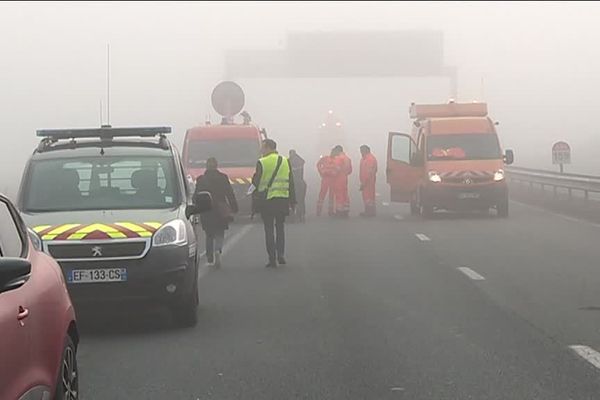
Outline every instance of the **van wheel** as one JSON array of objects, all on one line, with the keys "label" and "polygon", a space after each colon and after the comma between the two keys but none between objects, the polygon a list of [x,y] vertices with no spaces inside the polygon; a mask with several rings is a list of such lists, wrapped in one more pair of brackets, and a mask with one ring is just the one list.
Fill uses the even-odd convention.
[{"label": "van wheel", "polygon": [[505,199],[497,205],[496,210],[497,208],[497,213],[498,217],[503,218],[507,218],[509,215],[509,204],[508,199]]},{"label": "van wheel", "polygon": [[410,213],[412,216],[416,216],[420,214],[419,213],[420,210],[416,201],[417,200],[413,198],[410,202]]},{"label": "van wheel", "polygon": [[196,326],[198,319],[198,307],[199,303],[197,278],[196,277],[194,286],[191,292],[184,298],[171,306],[171,310],[176,326],[183,328],[188,328]]},{"label": "van wheel", "polygon": [[433,217],[434,211],[434,207],[426,202],[421,204],[421,214],[423,218],[429,219]]},{"label": "van wheel", "polygon": [[76,353],[76,348],[71,337],[67,335],[62,353],[61,364],[59,372],[58,381],[56,387],[56,393],[54,398],[57,400],[75,400],[79,399],[79,377]]}]

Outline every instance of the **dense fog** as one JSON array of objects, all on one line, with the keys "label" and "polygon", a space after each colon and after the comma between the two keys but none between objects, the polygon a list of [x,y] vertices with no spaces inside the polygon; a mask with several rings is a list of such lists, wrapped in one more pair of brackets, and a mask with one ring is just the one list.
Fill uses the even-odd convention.
[{"label": "dense fog", "polygon": [[[203,122],[209,114],[215,123],[219,120],[209,103],[212,88],[224,78],[225,52],[231,49],[284,49],[288,32],[309,31],[435,30],[443,32],[445,64],[458,67],[458,101],[486,100],[493,119],[500,121],[499,132],[503,147],[515,149],[517,166],[552,168],[550,147],[555,140],[568,140],[574,152],[568,171],[598,174],[600,160],[597,156],[597,125],[593,117],[600,104],[599,87],[600,49],[596,42],[600,36],[599,3],[466,3],[417,2],[409,3],[282,2],[214,3],[134,3],[0,3],[0,124],[2,128],[0,191],[15,194],[23,167],[36,142],[35,129],[45,128],[98,126],[107,119],[107,43],[110,43],[110,123],[114,126],[167,124],[174,128],[174,141],[180,146],[186,129]],[[351,149],[347,152],[358,159],[358,145],[367,142],[382,159],[387,130],[407,131],[409,102],[447,102],[451,87],[445,77],[354,78],[341,76],[336,78],[236,78],[246,92],[246,110],[286,149],[293,147],[313,158],[321,151],[315,147],[318,126],[331,108],[343,122]]]}]

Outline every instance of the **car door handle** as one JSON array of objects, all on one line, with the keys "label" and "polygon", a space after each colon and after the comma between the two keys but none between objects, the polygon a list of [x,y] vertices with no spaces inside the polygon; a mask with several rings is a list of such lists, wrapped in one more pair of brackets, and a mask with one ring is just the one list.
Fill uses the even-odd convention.
[{"label": "car door handle", "polygon": [[19,321],[23,321],[25,319],[29,316],[29,309],[25,308],[24,308],[21,306],[19,306],[19,311],[17,317],[17,318]]}]

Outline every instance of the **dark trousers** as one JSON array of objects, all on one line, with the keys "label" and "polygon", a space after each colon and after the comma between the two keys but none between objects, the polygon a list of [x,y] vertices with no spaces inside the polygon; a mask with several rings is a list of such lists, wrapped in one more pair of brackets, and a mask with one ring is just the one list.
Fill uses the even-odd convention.
[{"label": "dark trousers", "polygon": [[305,201],[307,190],[307,183],[302,180],[297,183],[295,181],[296,198],[297,202],[296,215],[301,218],[304,218],[306,213],[306,208]]},{"label": "dark trousers", "polygon": [[261,213],[265,231],[266,247],[270,262],[273,261],[278,257],[283,257],[285,249],[285,233],[284,226],[286,215],[280,212],[274,213],[268,211]]}]

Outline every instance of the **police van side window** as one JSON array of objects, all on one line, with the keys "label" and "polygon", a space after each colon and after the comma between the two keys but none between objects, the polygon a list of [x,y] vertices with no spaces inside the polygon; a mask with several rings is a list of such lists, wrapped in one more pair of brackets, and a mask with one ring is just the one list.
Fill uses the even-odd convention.
[{"label": "police van side window", "polygon": [[22,257],[24,250],[24,244],[21,237],[21,233],[18,228],[12,215],[6,203],[0,200],[0,256],[7,257]]}]

